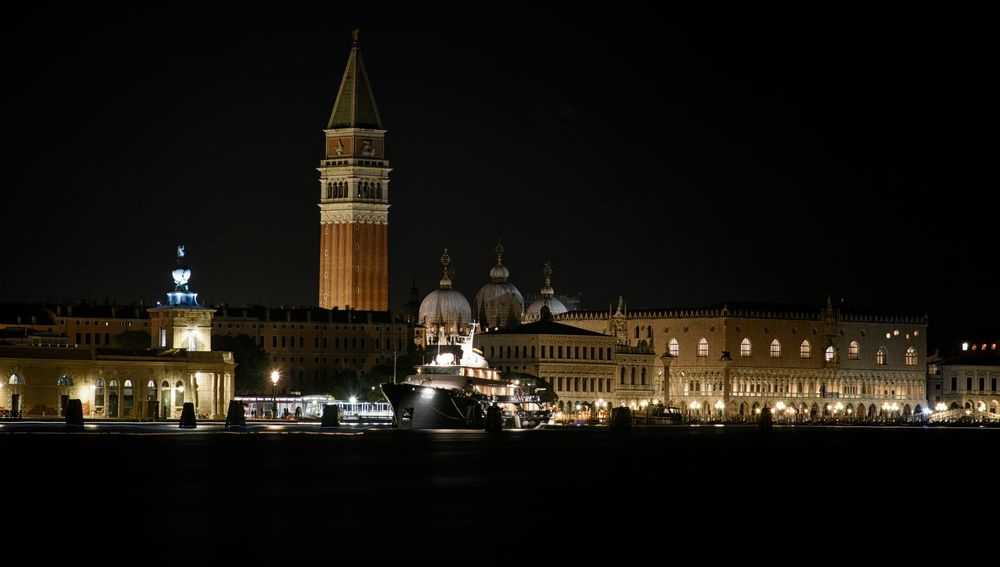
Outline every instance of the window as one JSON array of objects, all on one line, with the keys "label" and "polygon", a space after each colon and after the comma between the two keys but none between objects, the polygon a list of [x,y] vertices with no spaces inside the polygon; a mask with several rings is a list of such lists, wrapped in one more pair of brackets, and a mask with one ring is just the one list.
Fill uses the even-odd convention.
[{"label": "window", "polygon": [[981,377],[979,379],[979,391],[984,391],[985,389],[985,378]]},{"label": "window", "polygon": [[770,345],[770,357],[777,358],[781,357],[781,347],[780,343],[777,339],[773,339]]},{"label": "window", "polygon": [[825,353],[825,362],[836,362],[836,348],[831,345],[826,348]]},{"label": "window", "polygon": [[630,385],[635,385],[636,383],[636,370],[633,366],[631,369],[630,376]]},{"label": "window", "polygon": [[531,351],[530,356],[533,360],[534,359],[536,358],[536,348],[533,344],[531,347]]},{"label": "window", "polygon": [[175,385],[174,400],[174,406],[183,406],[184,400],[184,387],[183,382],[177,381]]},{"label": "window", "polygon": [[156,383],[152,380],[147,381],[147,401],[156,401]]},{"label": "window", "polygon": [[94,403],[95,407],[104,408],[104,401],[106,392],[105,388],[105,384],[104,379],[98,378],[95,382],[94,399]]},{"label": "window", "polygon": [[642,368],[641,371],[641,385],[646,385],[646,381],[647,377],[646,374],[646,368]]},{"label": "window", "polygon": [[709,352],[709,346],[708,342],[706,338],[702,337],[699,341],[698,345],[697,354],[698,357],[707,357]]},{"label": "window", "polygon": [[957,388],[957,378],[958,377],[954,376],[951,379],[951,390],[956,392]]},{"label": "window", "polygon": [[811,359],[811,345],[808,340],[803,340],[800,346],[800,359]]},{"label": "window", "polygon": [[133,407],[134,397],[134,392],[132,380],[125,380],[124,384],[123,401],[123,406],[126,416],[130,415]]},{"label": "window", "polygon": [[751,343],[748,338],[744,338],[741,342],[740,347],[740,357],[751,357]]},{"label": "window", "polygon": [[905,357],[905,364],[909,366],[915,366],[917,362],[916,359],[916,351],[914,347],[909,347],[906,352]]},{"label": "window", "polygon": [[624,367],[623,366],[620,370],[620,384],[623,385],[625,384],[625,379],[626,371]]},{"label": "window", "polygon": [[849,360],[859,360],[860,349],[858,341],[852,341],[849,346]]},{"label": "window", "polygon": [[564,390],[563,389],[563,379],[562,377],[558,377],[557,380],[557,389],[560,391]]},{"label": "window", "polygon": [[670,340],[668,347],[670,355],[675,357],[679,355],[679,344],[675,337]]},{"label": "window", "polygon": [[72,379],[65,375],[61,375],[57,380],[57,386],[72,386],[73,384]]},{"label": "window", "polygon": [[991,391],[996,392],[997,390],[997,379],[992,377],[991,382]]},{"label": "window", "polygon": [[966,388],[967,391],[971,391],[972,389],[972,377],[970,376],[971,377],[967,377],[967,381]]},{"label": "window", "polygon": [[886,365],[886,351],[885,347],[879,347],[876,356],[876,365]]}]

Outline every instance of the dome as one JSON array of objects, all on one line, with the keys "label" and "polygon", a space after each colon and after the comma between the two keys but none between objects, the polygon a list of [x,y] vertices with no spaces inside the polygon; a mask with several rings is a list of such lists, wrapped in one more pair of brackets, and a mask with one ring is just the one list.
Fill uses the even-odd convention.
[{"label": "dome", "polygon": [[471,305],[462,293],[452,288],[448,267],[451,262],[446,248],[441,260],[445,270],[440,281],[440,288],[429,293],[420,304],[417,323],[426,327],[434,335],[440,328],[451,334],[461,333],[463,328],[468,326],[472,319],[472,312]]},{"label": "dome", "polygon": [[419,308],[418,323],[427,327],[442,327],[456,330],[469,324],[472,320],[472,312],[470,304],[463,294],[455,289],[443,288],[431,292],[422,301]]},{"label": "dome", "polygon": [[486,329],[491,328],[503,328],[519,324],[524,310],[524,300],[519,290],[512,284],[508,282],[509,271],[502,263],[503,246],[499,243],[496,248],[497,256],[497,263],[490,271],[491,282],[482,287],[477,294],[475,300],[477,321]]},{"label": "dome", "polygon": [[543,307],[547,307],[553,316],[568,312],[568,310],[563,303],[554,297],[542,298],[535,301],[525,309],[526,318],[533,320],[541,319],[541,311]]},{"label": "dome", "polygon": [[524,298],[514,285],[507,282],[499,283],[492,282],[483,286],[477,294],[475,299],[477,319],[482,326],[492,328],[497,327],[502,328],[514,325],[520,322],[524,309]]},{"label": "dome", "polygon": [[554,297],[554,290],[551,286],[551,280],[552,270],[550,261],[546,263],[543,269],[544,285],[540,290],[541,298],[533,302],[525,311],[525,320],[538,320],[542,318],[542,309],[547,307],[552,317],[569,311],[562,302]]},{"label": "dome", "polygon": [[504,266],[498,262],[490,271],[490,277],[492,281],[497,283],[507,281],[509,278],[509,270]]}]

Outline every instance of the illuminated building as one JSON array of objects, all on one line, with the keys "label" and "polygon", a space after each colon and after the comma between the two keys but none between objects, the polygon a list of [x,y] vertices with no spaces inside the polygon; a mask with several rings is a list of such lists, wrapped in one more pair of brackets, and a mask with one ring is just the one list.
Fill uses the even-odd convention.
[{"label": "illuminated building", "polygon": [[[129,329],[131,324],[141,322],[134,311],[127,309],[127,319],[98,318],[93,326],[94,345],[71,343],[62,334],[63,341],[24,341],[0,344],[0,412],[28,417],[61,416],[69,399],[80,399],[87,418],[150,419],[156,417],[179,418],[184,402],[192,402],[199,418],[223,418],[234,395],[235,364],[230,352],[211,352],[211,324],[214,311],[197,305],[197,294],[188,290],[187,283],[191,275],[190,269],[180,265],[174,271],[175,290],[168,294],[168,304],[150,309],[152,316],[151,348],[144,350],[113,348],[107,345],[114,342],[110,329]],[[67,320],[59,315],[50,318],[47,335],[56,335],[52,330],[64,328]],[[46,312],[40,311],[33,319],[35,326],[44,320]],[[72,318],[72,310],[66,309],[75,327],[81,327],[81,321]],[[184,255],[182,246],[178,251],[178,261]]]},{"label": "illuminated building", "polygon": [[[783,413],[775,419],[878,421],[910,418],[927,408],[926,381],[926,318],[881,314],[833,306],[829,301],[825,307],[799,307],[744,303],[730,303],[703,308],[629,311],[620,299],[617,310],[571,312],[556,317],[557,322],[613,336],[620,344],[647,345],[656,355],[655,389],[668,405],[678,407],[692,418],[751,420],[766,406],[774,410],[780,401]],[[663,354],[670,355],[665,373]]]}]

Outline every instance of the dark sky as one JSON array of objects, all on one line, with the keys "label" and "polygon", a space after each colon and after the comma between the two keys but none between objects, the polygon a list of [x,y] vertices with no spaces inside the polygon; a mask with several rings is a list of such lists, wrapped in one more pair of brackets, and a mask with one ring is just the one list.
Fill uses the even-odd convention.
[{"label": "dark sky", "polygon": [[496,241],[502,238],[513,282],[524,292],[538,290],[543,261],[552,259],[557,292],[582,292],[585,308],[604,308],[622,294],[632,308],[692,305],[738,300],[820,304],[830,292],[837,301],[931,315],[932,333],[948,339],[987,331],[1000,313],[997,278],[985,274],[998,261],[993,143],[983,133],[996,130],[993,48],[986,20],[973,14],[771,13],[646,15],[639,5],[615,14],[532,13],[476,15],[441,9],[402,14],[377,2],[370,13],[346,14],[334,5],[229,9],[120,7],[104,12],[41,12],[7,20],[3,39],[5,120],[1,300],[155,300],[168,290],[175,244],[187,244],[194,288],[210,303],[316,304],[318,274],[318,162],[322,157],[323,133],[350,48],[350,28],[360,25],[362,49],[387,134],[387,154],[391,163],[390,266],[392,305],[405,303],[412,274],[422,294],[437,286],[441,248],[450,248],[457,286],[471,298],[488,277]]}]

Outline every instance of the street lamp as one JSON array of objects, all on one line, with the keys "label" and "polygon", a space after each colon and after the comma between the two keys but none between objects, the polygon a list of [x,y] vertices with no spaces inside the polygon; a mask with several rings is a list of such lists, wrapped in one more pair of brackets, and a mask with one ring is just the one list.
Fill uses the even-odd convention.
[{"label": "street lamp", "polygon": [[272,418],[277,418],[276,388],[276,386],[279,380],[279,374],[278,370],[273,370],[271,373],[270,378],[272,382],[272,389],[273,409]]},{"label": "street lamp", "polygon": [[700,409],[701,408],[701,404],[697,401],[692,401],[689,406],[692,411],[692,415],[697,418],[697,413]]},{"label": "street lamp", "polygon": [[718,401],[714,404],[714,408],[719,411],[719,418],[721,422],[723,415],[723,411],[725,407],[725,405],[722,400],[716,400]]}]

